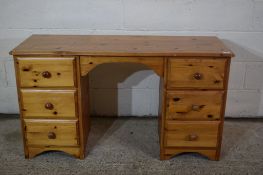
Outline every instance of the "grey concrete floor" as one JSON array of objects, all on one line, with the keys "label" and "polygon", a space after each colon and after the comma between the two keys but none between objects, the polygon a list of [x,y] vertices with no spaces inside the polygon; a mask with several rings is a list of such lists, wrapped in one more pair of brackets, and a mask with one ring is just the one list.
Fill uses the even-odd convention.
[{"label": "grey concrete floor", "polygon": [[0,175],[11,174],[26,174],[24,175],[37,174],[60,174],[64,175],[71,174],[79,174],[83,175],[88,174],[130,174],[134,175],[139,174],[203,174],[263,174],[263,119],[236,119],[226,120],[224,130],[221,161],[211,161],[197,154],[192,153],[179,155],[170,160],[164,161],[159,161],[159,150],[157,128],[157,118],[92,118],[92,127],[89,140],[87,157],[83,160],[79,160],[61,152],[52,152],[44,153],[32,159],[28,160],[24,159],[19,119],[17,115],[0,115]]}]

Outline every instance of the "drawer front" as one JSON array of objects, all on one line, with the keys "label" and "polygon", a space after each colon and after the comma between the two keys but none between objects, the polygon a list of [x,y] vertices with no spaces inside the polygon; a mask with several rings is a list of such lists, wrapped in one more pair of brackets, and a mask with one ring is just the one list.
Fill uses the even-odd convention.
[{"label": "drawer front", "polygon": [[168,68],[168,80],[167,84],[168,88],[188,88],[209,89],[223,89],[224,87],[224,75],[226,63],[226,59],[169,59]]},{"label": "drawer front", "polygon": [[74,57],[67,58],[62,57],[64,58],[18,58],[17,65],[18,63],[18,70],[19,74],[20,84],[21,87],[55,87],[59,86],[64,87],[71,87],[75,85],[74,80],[75,82],[74,71]]},{"label": "drawer front", "polygon": [[219,123],[218,121],[194,122],[187,121],[187,122],[166,121],[165,127],[167,130],[165,133],[165,146],[168,147],[215,147],[217,146],[217,142]]},{"label": "drawer front", "polygon": [[22,109],[23,117],[26,118],[28,117],[33,118],[41,118],[45,117],[50,118],[59,118],[63,117],[70,118],[76,117],[76,107],[75,102],[77,98],[76,90],[34,90],[22,89],[21,92],[22,105]]},{"label": "drawer front", "polygon": [[224,91],[175,91],[171,92],[167,92],[167,106],[166,119],[169,120],[215,120],[220,119],[222,103],[223,103],[223,97]]},{"label": "drawer front", "polygon": [[27,144],[31,146],[35,145],[58,146],[75,146],[79,145],[79,139],[77,133],[77,120],[34,120],[26,119],[25,121],[24,119],[25,125],[25,131]]}]

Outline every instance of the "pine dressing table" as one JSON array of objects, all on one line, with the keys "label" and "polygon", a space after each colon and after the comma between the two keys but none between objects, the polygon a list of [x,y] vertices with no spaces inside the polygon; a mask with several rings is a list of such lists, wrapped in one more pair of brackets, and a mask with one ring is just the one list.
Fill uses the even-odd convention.
[{"label": "pine dressing table", "polygon": [[31,158],[42,152],[52,150],[63,151],[81,159],[85,158],[85,150],[90,127],[88,103],[89,72],[99,64],[120,62],[145,64],[161,77],[160,90],[159,127],[160,159],[164,160],[183,152],[197,152],[213,160],[219,160],[220,154],[226,99],[230,62],[234,55],[217,37],[209,36],[122,36],[68,35],[32,35],[9,53],[13,55],[15,65],[22,131],[23,135],[25,158]]}]

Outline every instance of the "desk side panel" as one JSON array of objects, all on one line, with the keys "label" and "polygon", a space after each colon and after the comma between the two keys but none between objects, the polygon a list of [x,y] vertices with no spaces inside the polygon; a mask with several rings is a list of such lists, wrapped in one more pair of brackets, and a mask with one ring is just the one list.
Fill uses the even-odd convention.
[{"label": "desk side panel", "polygon": [[79,127],[80,141],[81,149],[80,154],[80,158],[83,159],[85,158],[87,141],[90,129],[90,125],[89,102],[89,74],[88,74],[85,76],[81,76],[81,70],[80,57],[78,57],[76,58],[77,62],[77,72],[78,92],[78,101],[79,117],[80,129]]}]

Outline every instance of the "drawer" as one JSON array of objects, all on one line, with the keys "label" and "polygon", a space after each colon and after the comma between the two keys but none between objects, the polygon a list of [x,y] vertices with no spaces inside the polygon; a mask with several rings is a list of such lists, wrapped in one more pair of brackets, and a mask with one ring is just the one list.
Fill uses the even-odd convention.
[{"label": "drawer", "polygon": [[220,119],[222,103],[223,103],[223,97],[224,91],[171,91],[173,92],[169,91],[167,93],[167,106],[166,119],[169,120],[215,120]]},{"label": "drawer", "polygon": [[23,117],[26,118],[28,117],[33,118],[64,118],[62,117],[68,118],[72,118],[77,116],[76,111],[76,105],[77,97],[76,90],[42,90],[22,89],[21,91],[22,109]]},{"label": "drawer", "polygon": [[74,66],[75,68],[74,64],[75,62],[74,57],[66,58],[68,57],[65,57],[61,58],[17,58],[18,69],[20,84],[21,87],[59,87],[57,86],[66,87],[71,87],[75,85]]},{"label": "drawer", "polygon": [[166,121],[165,126],[166,129],[165,134],[165,146],[168,147],[216,147],[217,145],[218,131],[219,125],[219,121],[207,121],[199,122],[187,121],[183,122],[175,121]]},{"label": "drawer", "polygon": [[223,89],[224,87],[224,77],[225,73],[226,59],[201,59],[195,58],[197,59],[193,59],[189,58],[191,59],[169,59],[168,64],[168,80],[167,84],[168,88],[184,88],[211,89]]},{"label": "drawer", "polygon": [[24,119],[25,127],[26,141],[28,145],[32,146],[34,145],[59,146],[75,146],[79,145],[79,139],[77,133],[77,120],[36,120],[26,119],[25,121]]}]

